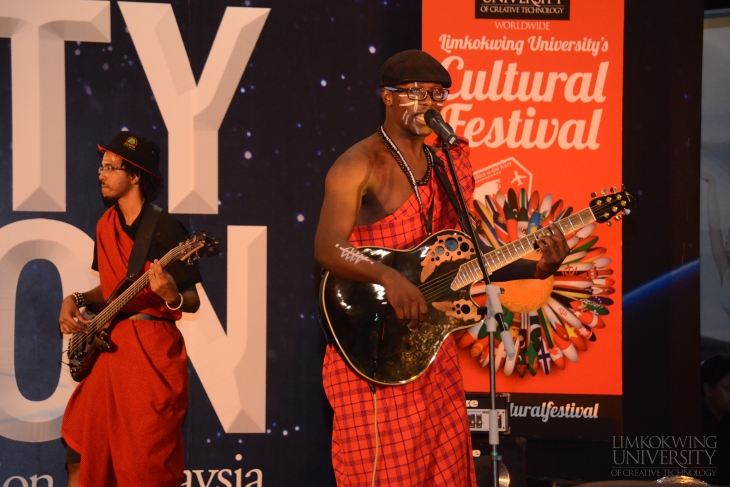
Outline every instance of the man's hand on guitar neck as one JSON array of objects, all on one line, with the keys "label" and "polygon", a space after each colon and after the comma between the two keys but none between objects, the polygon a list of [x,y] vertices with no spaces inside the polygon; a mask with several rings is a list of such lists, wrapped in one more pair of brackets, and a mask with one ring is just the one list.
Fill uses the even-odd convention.
[{"label": "man's hand on guitar neck", "polygon": [[193,313],[199,309],[200,303],[198,295],[195,286],[180,292],[172,276],[155,260],[150,266],[150,281],[149,285],[151,290],[166,302],[168,308],[184,312]]},{"label": "man's hand on guitar neck", "polygon": [[542,254],[542,258],[538,261],[535,272],[535,278],[540,279],[545,279],[556,272],[569,253],[570,249],[562,232],[555,224],[550,224],[549,227],[552,231],[552,235],[542,237],[536,242]]},{"label": "man's hand on guitar neck", "polygon": [[[60,329],[62,333],[67,334],[82,332],[86,331],[85,324],[90,321],[83,317],[77,305],[73,294],[65,297],[62,303],[60,312],[59,321]],[[85,306],[103,302],[103,297],[100,285],[98,287],[84,293],[83,294]]]},{"label": "man's hand on guitar neck", "polygon": [[179,304],[182,294],[179,293],[177,285],[171,275],[155,260],[150,266],[150,283],[149,283],[151,290],[166,302],[168,306],[175,307]]},{"label": "man's hand on guitar neck", "polygon": [[397,318],[401,323],[406,324],[411,331],[415,332],[420,324],[425,322],[427,318],[428,308],[424,297],[420,290],[397,271],[390,269],[382,279],[381,283],[385,289],[386,298],[390,305],[394,308]]}]

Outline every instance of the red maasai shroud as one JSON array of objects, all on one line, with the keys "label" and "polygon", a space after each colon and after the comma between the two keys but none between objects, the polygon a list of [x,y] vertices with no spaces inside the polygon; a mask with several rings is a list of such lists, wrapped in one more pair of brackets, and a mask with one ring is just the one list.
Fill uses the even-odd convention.
[{"label": "red maasai shroud", "polygon": [[[434,362],[421,377],[405,385],[377,387],[377,422],[379,446],[376,475],[376,486],[476,486],[470,435],[465,405],[465,393],[454,339],[450,336],[441,348]],[[324,360],[323,371],[324,390],[334,411],[332,449],[333,465],[338,486],[371,486],[375,458],[374,403],[369,384],[351,370],[333,346],[328,346]],[[411,248],[428,237],[421,219],[418,201],[414,193],[398,210],[375,224],[355,228],[349,242],[356,246],[378,246],[402,250]],[[459,228],[457,215],[436,176],[432,174],[427,185],[418,188],[424,205],[427,209],[434,196],[433,231]],[[470,204],[474,187],[468,147],[464,143],[452,153],[465,197]]]},{"label": "red maasai shroud", "polygon": [[[111,340],[118,349],[100,355],[89,376],[77,386],[66,408],[61,435],[70,446],[81,454],[79,486],[84,487],[145,486],[180,486],[183,478],[184,462],[181,425],[187,408],[188,390],[187,356],[183,338],[174,323],[146,320],[123,320],[116,324],[111,333]],[[99,275],[104,296],[109,297],[125,276],[133,242],[122,229],[115,208],[110,208],[97,224],[97,247]],[[181,312],[168,310],[163,301],[147,287],[124,308],[123,312],[143,313],[175,320],[181,319]]]}]

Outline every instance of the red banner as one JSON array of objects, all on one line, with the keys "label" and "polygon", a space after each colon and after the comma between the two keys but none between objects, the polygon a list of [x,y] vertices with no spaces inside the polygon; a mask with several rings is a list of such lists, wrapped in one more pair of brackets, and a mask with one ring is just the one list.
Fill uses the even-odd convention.
[{"label": "red banner", "polygon": [[[547,225],[551,221],[568,217],[590,206],[590,193],[608,189],[621,186],[622,148],[623,4],[621,0],[454,0],[450,2],[423,0],[423,49],[441,61],[453,78],[451,93],[442,111],[445,121],[470,142],[477,186],[473,212],[480,220],[480,237],[493,246],[505,244]],[[572,252],[554,279],[499,283],[507,291],[501,296],[511,335],[519,351],[512,360],[505,357],[504,344],[495,341],[498,392],[607,396],[622,394],[621,303],[621,226],[590,224],[569,236]],[[487,329],[477,326],[456,335],[467,392],[489,390]],[[478,286],[472,292],[479,298]]]}]

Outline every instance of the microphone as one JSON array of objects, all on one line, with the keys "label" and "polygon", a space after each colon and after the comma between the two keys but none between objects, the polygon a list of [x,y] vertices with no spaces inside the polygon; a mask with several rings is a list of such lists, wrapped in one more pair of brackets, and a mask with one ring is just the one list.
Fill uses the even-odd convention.
[{"label": "microphone", "polygon": [[453,147],[458,145],[458,139],[451,126],[445,122],[439,112],[432,109],[430,109],[425,112],[424,117],[426,124],[444,141],[449,145]]}]

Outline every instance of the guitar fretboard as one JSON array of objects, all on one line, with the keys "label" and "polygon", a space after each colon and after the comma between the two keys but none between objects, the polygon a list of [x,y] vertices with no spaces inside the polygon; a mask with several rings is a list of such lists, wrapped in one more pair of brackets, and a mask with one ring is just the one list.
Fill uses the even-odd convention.
[{"label": "guitar fretboard", "polygon": [[[535,251],[535,242],[541,237],[551,235],[551,230],[546,227],[492,251],[484,254],[484,264],[489,274],[490,274],[523,257],[529,253]],[[451,289],[456,290],[483,279],[483,275],[477,259],[473,259],[459,267],[458,276],[451,282]],[[597,220],[590,208],[586,209],[555,222],[556,226],[565,234],[576,231],[585,226]]]},{"label": "guitar fretboard", "polygon": [[[149,283],[150,275],[149,269],[124,291],[111,303],[98,314],[94,318],[91,322],[86,325],[88,332],[75,334],[70,343],[69,348],[69,352],[75,351],[83,345],[84,340],[82,336],[97,332],[116,316],[124,307],[131,300]],[[165,269],[170,263],[181,258],[181,257],[190,252],[195,248],[195,244],[190,242],[186,242],[171,250],[157,262]]]}]

